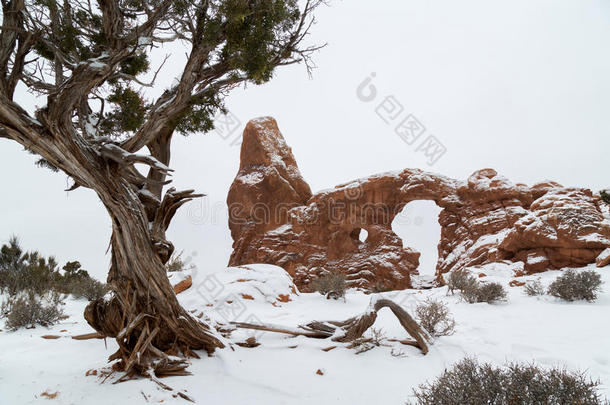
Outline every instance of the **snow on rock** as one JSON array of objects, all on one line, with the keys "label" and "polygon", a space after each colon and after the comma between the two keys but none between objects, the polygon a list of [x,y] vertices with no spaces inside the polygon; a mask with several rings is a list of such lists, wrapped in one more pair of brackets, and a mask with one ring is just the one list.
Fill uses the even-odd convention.
[{"label": "snow on rock", "polygon": [[254,264],[227,268],[204,275],[193,271],[193,283],[196,287],[189,292],[189,297],[197,302],[202,303],[209,307],[213,307],[240,302],[251,301],[270,304],[277,306],[292,301],[299,293],[291,277],[285,270],[278,266],[263,264]]},{"label": "snow on rock", "polygon": [[610,248],[606,248],[597,258],[596,261],[597,267],[604,267],[610,264]]},{"label": "snow on rock", "polygon": [[191,287],[193,283],[192,278],[192,270],[183,270],[185,271],[172,272],[168,273],[168,277],[172,286],[174,290],[175,294],[179,294],[185,291]]},{"label": "snow on rock", "polygon": [[492,262],[481,265],[465,267],[465,269],[474,275],[484,274],[487,280],[491,279],[496,280],[506,280],[512,277],[523,275],[524,262],[501,261],[496,262]]},{"label": "snow on rock", "polygon": [[[344,274],[349,286],[370,290],[410,288],[411,276],[417,274],[420,253],[410,248],[404,248],[402,240],[392,231],[392,220],[410,201],[431,200],[442,208],[439,218],[441,238],[438,248],[437,281],[442,282],[440,275],[458,268],[507,261],[523,264],[526,274],[572,266],[583,266],[594,262],[601,252],[610,246],[610,220],[599,197],[587,189],[567,188],[549,180],[530,186],[513,183],[490,168],[475,171],[466,181],[459,181],[437,174],[414,169],[378,174],[348,182],[312,195],[309,187],[300,174],[293,155],[272,118],[261,118],[250,122],[246,127],[242,145],[240,170],[229,192],[229,224],[234,242],[230,265],[253,263],[266,263],[280,266],[287,270],[302,291],[311,291],[311,281],[331,271]],[[365,241],[359,239],[364,229],[368,235]]]},{"label": "snow on rock", "polygon": [[[304,204],[311,196],[311,189],[301,176],[295,159],[290,149],[286,144],[273,118],[263,117],[249,122],[244,131],[242,143],[240,167],[235,181],[229,191],[227,200],[232,223],[231,230],[234,240],[238,240],[238,235],[257,234],[263,233],[286,223],[287,211],[291,208]],[[237,241],[233,248],[239,248]]]},{"label": "snow on rock", "polygon": [[516,259],[526,262],[526,271],[530,273],[570,266],[580,266],[595,262],[600,253],[610,245],[610,226],[601,211],[599,198],[593,195],[590,190],[573,188],[553,188],[532,202],[528,209],[528,213],[513,224],[508,235],[500,245],[500,249],[512,253]]},{"label": "snow on rock", "polygon": [[262,173],[258,172],[254,172],[239,176],[237,178],[237,180],[245,184],[251,185],[256,184],[260,182],[264,179],[264,175]]}]

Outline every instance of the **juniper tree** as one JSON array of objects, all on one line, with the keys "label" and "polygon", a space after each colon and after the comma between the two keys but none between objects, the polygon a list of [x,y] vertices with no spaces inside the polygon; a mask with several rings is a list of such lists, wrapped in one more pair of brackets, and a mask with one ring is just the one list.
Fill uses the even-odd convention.
[{"label": "juniper tree", "polygon": [[56,280],[60,275],[58,271],[58,264],[53,256],[47,258],[36,251],[24,252],[20,245],[19,241],[16,237],[12,237],[7,244],[3,244],[0,248],[0,292],[5,291],[10,295],[16,295],[22,292],[26,291],[34,294],[41,295],[50,290]]},{"label": "juniper tree", "polygon": [[[323,1],[271,0],[72,0],[2,0],[2,18],[0,44],[0,136],[20,143],[26,150],[39,156],[39,165],[66,173],[74,181],[71,190],[81,187],[93,190],[104,205],[112,221],[111,258],[108,281],[114,293],[111,300],[96,300],[85,309],[85,316],[90,325],[105,336],[116,338],[120,349],[109,358],[129,374],[177,374],[185,372],[186,362],[166,355],[168,351],[187,354],[194,349],[212,350],[223,346],[212,327],[194,318],[179,305],[167,278],[164,266],[175,248],[164,235],[177,209],[198,195],[193,190],[179,191],[165,187],[168,183],[171,144],[175,133],[184,135],[209,131],[213,126],[213,115],[224,110],[223,99],[229,90],[246,83],[260,84],[271,80],[276,67],[302,62],[310,69],[309,57],[318,47],[302,45],[313,22],[313,12]],[[153,60],[151,52],[168,42],[178,42],[186,47],[187,56],[176,80],[154,99],[145,98],[144,89],[158,85],[144,80],[169,67]],[[38,95],[39,108],[29,111],[19,99],[18,85]],[[137,163],[148,168],[143,174],[133,166]]]}]

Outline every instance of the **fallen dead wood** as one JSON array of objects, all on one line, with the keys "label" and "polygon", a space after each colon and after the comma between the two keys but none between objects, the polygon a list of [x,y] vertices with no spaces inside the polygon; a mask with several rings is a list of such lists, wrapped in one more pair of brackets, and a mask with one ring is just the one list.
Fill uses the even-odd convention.
[{"label": "fallen dead wood", "polygon": [[257,324],[241,322],[229,322],[233,325],[238,328],[245,329],[257,330],[273,332],[278,333],[288,334],[294,336],[304,336],[312,338],[327,338],[333,334],[329,335],[328,334],[314,331],[307,331],[268,324]]},{"label": "fallen dead wood", "polygon": [[350,318],[344,321],[325,321],[327,322],[314,321],[308,324],[295,329],[280,326],[265,324],[256,324],[240,322],[230,322],[237,328],[258,330],[271,332],[288,334],[294,336],[304,336],[312,338],[326,339],[330,337],[333,341],[340,342],[352,342],[360,338],[374,323],[377,317],[378,311],[386,307],[390,309],[408,334],[416,340],[395,340],[403,344],[418,347],[424,354],[428,354],[428,346],[429,338],[427,334],[419,325],[402,307],[390,300],[386,299],[372,299],[368,308],[361,316]]},{"label": "fallen dead wood", "polygon": [[255,337],[251,337],[242,342],[237,342],[236,345],[246,348],[254,348],[260,346],[260,343],[257,342]]},{"label": "fallen dead wood", "polygon": [[400,343],[404,345],[414,346],[415,347],[419,347],[419,345],[417,341],[415,341],[407,339],[403,340],[395,339],[388,339],[388,341],[392,342],[396,342]]},{"label": "fallen dead wood", "polygon": [[80,340],[99,339],[104,339],[105,335],[95,332],[92,333],[77,335],[72,336],[71,338],[75,340]]}]

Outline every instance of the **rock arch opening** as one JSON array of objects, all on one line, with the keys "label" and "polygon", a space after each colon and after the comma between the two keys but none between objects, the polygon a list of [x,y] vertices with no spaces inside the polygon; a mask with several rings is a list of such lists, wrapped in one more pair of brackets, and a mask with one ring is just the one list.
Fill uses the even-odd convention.
[{"label": "rock arch opening", "polygon": [[350,236],[354,241],[356,245],[360,245],[366,242],[368,238],[368,232],[366,229],[362,228],[355,228],[351,231]]},{"label": "rock arch opening", "polygon": [[438,247],[441,235],[441,227],[438,220],[441,209],[434,201],[420,200],[409,202],[394,219],[392,223],[392,230],[402,239],[404,248],[409,247],[418,251],[421,253],[418,270],[420,275],[431,276],[435,276],[438,259]]}]

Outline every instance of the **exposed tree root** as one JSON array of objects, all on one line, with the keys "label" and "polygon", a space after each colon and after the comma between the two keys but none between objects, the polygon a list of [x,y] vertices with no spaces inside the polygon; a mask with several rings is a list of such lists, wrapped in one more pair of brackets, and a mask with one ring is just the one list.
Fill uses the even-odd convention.
[{"label": "exposed tree root", "polygon": [[415,339],[415,341],[405,340],[399,342],[405,344],[412,345],[419,348],[424,354],[428,354],[428,344],[430,340],[428,335],[410,315],[402,308],[391,300],[385,299],[376,299],[371,301],[369,307],[365,313],[357,317],[353,317],[343,321],[325,321],[327,322],[314,321],[308,324],[295,329],[272,325],[256,324],[237,322],[230,323],[238,328],[259,330],[272,332],[289,334],[295,336],[303,336],[314,338],[325,339],[331,337],[333,341],[340,342],[352,342],[360,338],[374,323],[377,317],[378,311],[386,307],[390,309],[408,334]]},{"label": "exposed tree root", "polygon": [[117,295],[108,301],[100,300],[93,302],[86,308],[85,317],[90,325],[105,336],[115,338],[119,349],[109,357],[109,362],[114,362],[113,369],[124,373],[115,383],[126,381],[138,375],[149,378],[162,386],[157,378],[191,374],[186,370],[189,365],[188,358],[192,357],[199,358],[193,349],[202,349],[210,353],[216,348],[225,346],[206,325],[194,318],[179,306],[178,313],[171,311],[162,313],[149,299],[144,303],[138,300],[136,292],[132,290],[132,294]]}]

